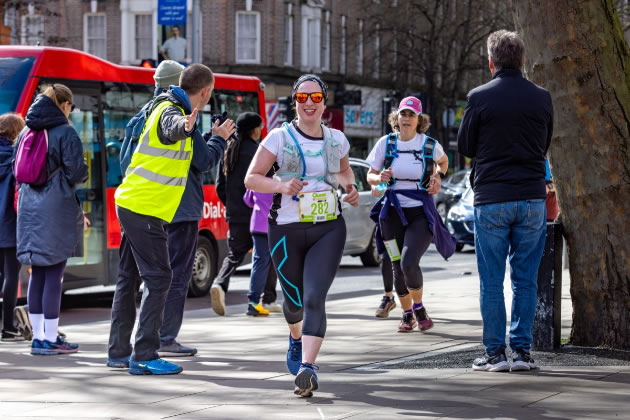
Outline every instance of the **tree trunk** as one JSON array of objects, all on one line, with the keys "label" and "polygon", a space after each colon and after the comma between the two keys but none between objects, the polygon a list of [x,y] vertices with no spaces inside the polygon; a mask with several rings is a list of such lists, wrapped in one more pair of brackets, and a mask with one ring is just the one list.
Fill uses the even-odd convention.
[{"label": "tree trunk", "polygon": [[544,0],[514,0],[513,4],[516,25],[525,42],[528,74],[533,81],[549,90],[552,95],[555,113],[554,135],[550,150],[550,160],[561,211],[561,219],[568,244],[573,312],[571,342],[576,345],[603,346],[626,349],[630,347],[630,54],[611,0],[594,1],[562,0],[551,2]]}]

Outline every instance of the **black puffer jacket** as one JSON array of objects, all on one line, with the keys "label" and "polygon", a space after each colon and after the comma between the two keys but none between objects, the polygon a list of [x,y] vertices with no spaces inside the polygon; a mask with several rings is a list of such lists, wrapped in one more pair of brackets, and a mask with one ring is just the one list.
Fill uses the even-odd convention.
[{"label": "black puffer jacket", "polygon": [[[42,266],[54,265],[63,261],[70,257],[83,255],[83,214],[79,200],[75,191],[75,185],[85,182],[88,176],[88,168],[84,160],[81,140],[57,105],[47,96],[39,95],[28,110],[25,122],[27,127],[34,130],[48,129],[48,142],[47,169],[49,177],[57,168],[61,168],[45,185],[35,187],[22,183],[19,188],[17,222],[17,259],[23,264]],[[17,144],[21,141],[24,131],[21,132]]]},{"label": "black puffer jacket", "polygon": [[223,172],[223,160],[221,160],[217,177],[216,187],[217,195],[226,208],[226,219],[228,223],[245,223],[249,225],[252,212],[252,209],[245,204],[243,199],[246,189],[244,183],[244,179],[250,164],[258,148],[258,143],[250,138],[244,138],[240,146],[238,159],[235,166],[226,177]]}]

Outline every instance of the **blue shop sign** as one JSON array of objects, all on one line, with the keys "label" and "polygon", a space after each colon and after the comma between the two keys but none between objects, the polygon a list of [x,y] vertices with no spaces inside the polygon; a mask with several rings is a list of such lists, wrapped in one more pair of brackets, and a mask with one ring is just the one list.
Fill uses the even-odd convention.
[{"label": "blue shop sign", "polygon": [[377,124],[375,112],[371,110],[363,108],[360,106],[344,106],[344,126],[349,126],[359,128],[372,128]]},{"label": "blue shop sign", "polygon": [[158,0],[158,24],[163,25],[173,25],[184,24],[186,23],[187,9],[187,0]]}]

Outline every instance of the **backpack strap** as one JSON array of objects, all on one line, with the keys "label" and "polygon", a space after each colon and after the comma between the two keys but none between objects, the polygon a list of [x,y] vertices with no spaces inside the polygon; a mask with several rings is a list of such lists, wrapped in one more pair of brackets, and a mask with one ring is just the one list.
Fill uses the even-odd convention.
[{"label": "backpack strap", "polygon": [[[397,149],[398,133],[389,133],[388,138],[386,144],[384,164],[384,169],[388,169],[392,166],[395,158],[399,157]],[[388,183],[388,186],[392,186],[396,183],[396,179],[392,178]]]},{"label": "backpack strap", "polygon": [[429,188],[431,176],[433,175],[435,167],[434,154],[437,140],[430,137],[426,135],[425,140],[422,149],[422,154],[423,164],[424,170],[419,185],[419,189],[426,191]]}]

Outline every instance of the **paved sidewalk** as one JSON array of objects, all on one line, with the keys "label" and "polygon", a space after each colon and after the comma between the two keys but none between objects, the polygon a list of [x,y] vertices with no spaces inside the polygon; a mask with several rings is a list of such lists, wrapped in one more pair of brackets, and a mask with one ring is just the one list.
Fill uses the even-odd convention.
[{"label": "paved sidewalk", "polygon": [[[281,314],[273,314],[268,318],[245,318],[244,305],[228,307],[228,316],[219,318],[209,309],[187,312],[180,338],[183,343],[198,346],[199,356],[179,359],[185,372],[171,377],[131,376],[124,371],[105,367],[109,322],[95,322],[63,327],[64,332],[74,341],[81,344],[81,353],[64,356],[37,357],[29,355],[29,347],[23,343],[0,343],[0,417],[85,419],[142,418],[211,419],[448,419],[630,419],[630,367],[547,367],[528,373],[478,373],[469,368],[451,369],[371,369],[370,364],[478,342],[482,333],[478,304],[478,278],[475,273],[454,278],[438,278],[444,274],[434,273],[426,280],[425,302],[436,328],[426,333],[398,334],[398,307],[387,320],[372,317],[380,295],[379,290],[361,290],[356,293],[333,296],[328,303],[328,331],[319,360],[320,390],[309,400],[293,395],[293,377],[286,372],[285,358],[288,333]],[[565,328],[570,320],[570,300],[563,299]],[[568,279],[565,273],[565,299],[568,295]]]}]

